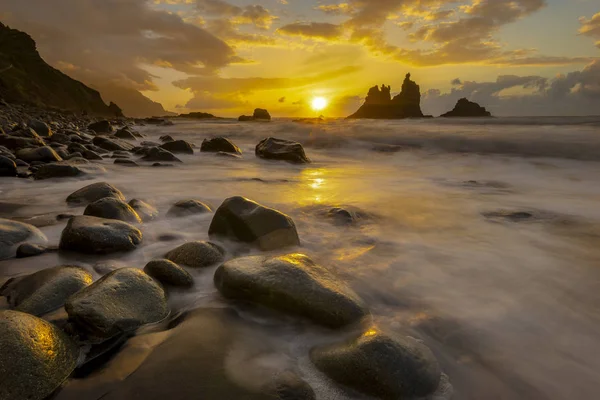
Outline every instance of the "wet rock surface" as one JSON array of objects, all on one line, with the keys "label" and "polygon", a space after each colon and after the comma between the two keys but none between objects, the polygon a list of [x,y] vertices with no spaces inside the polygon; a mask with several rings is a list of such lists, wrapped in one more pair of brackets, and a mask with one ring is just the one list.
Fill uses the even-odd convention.
[{"label": "wet rock surface", "polygon": [[240,258],[229,261],[220,266],[215,273],[214,279],[215,285],[221,294],[226,298],[249,301],[284,312],[308,318],[314,322],[328,327],[337,328],[360,321],[368,313],[361,299],[342,282],[337,279],[325,268],[315,263],[304,254],[290,254],[285,256],[275,257],[252,256]]},{"label": "wet rock surface", "polygon": [[125,222],[88,216],[76,216],[70,219],[62,233],[59,247],[60,250],[92,254],[104,254],[134,250],[141,243],[142,237],[141,231],[129,224]]},{"label": "wet rock surface", "polygon": [[22,243],[17,249],[16,254],[16,258],[23,258],[32,257],[40,255],[57,250],[57,247],[51,247],[44,245],[40,244],[26,243]]},{"label": "wet rock surface", "polygon": [[263,140],[256,146],[255,151],[256,156],[263,159],[285,161],[298,164],[306,164],[311,162],[309,158],[306,155],[304,149],[300,143],[282,139],[278,139],[270,137]]},{"label": "wet rock surface", "polygon": [[172,153],[160,147],[153,147],[148,150],[146,155],[142,159],[143,161],[160,162],[183,162]]},{"label": "wet rock surface", "polygon": [[86,205],[107,197],[114,198],[124,202],[125,198],[120,190],[108,183],[104,182],[99,182],[84,187],[74,192],[67,197],[66,202],[75,205]]},{"label": "wet rock surface", "polygon": [[133,208],[123,201],[112,197],[106,197],[89,204],[84,211],[84,215],[102,218],[117,220],[133,223],[141,223],[142,221],[138,214]]},{"label": "wet rock surface", "polygon": [[200,241],[186,243],[169,252],[165,256],[165,258],[177,264],[184,265],[193,268],[202,268],[211,266],[221,262],[224,260],[225,250],[214,243],[201,241]]},{"label": "wet rock surface", "polygon": [[134,209],[143,222],[146,222],[154,220],[159,217],[159,212],[156,208],[149,204],[139,199],[133,199],[128,203],[130,207]]},{"label": "wet rock surface", "polygon": [[165,143],[160,146],[163,149],[175,154],[195,154],[191,143],[187,142],[183,140],[175,140],[171,141]]},{"label": "wet rock surface", "polygon": [[169,286],[187,288],[192,287],[194,283],[192,276],[187,271],[170,260],[165,259],[151,260],[144,268],[144,272],[157,280],[163,284]]},{"label": "wet rock surface", "polygon": [[30,163],[34,161],[49,162],[53,162],[62,161],[62,159],[52,148],[47,146],[36,148],[29,148],[20,150],[16,152],[16,157],[26,162]]},{"label": "wet rock surface", "polygon": [[36,171],[33,176],[35,180],[41,180],[57,178],[65,178],[76,177],[81,176],[86,174],[83,170],[73,165],[65,164],[58,164],[54,163],[50,164],[41,165]]},{"label": "wet rock surface", "polygon": [[43,320],[27,314],[15,311],[0,311],[0,377],[0,400],[42,400],[48,396],[66,380],[75,368],[79,354],[79,350],[75,343],[64,333],[53,325]]},{"label": "wet rock surface", "polygon": [[17,164],[11,159],[7,157],[0,155],[0,177],[12,177],[16,176],[18,171],[17,168]]},{"label": "wet rock surface", "polygon": [[0,218],[0,260],[10,258],[15,256],[17,247],[23,242],[44,243],[47,241],[46,236],[37,228],[31,225],[11,220]]},{"label": "wet rock surface", "polygon": [[214,152],[218,153],[220,152],[227,153],[242,154],[241,149],[228,139],[221,137],[215,137],[217,138],[206,139],[202,142],[200,152]]},{"label": "wet rock surface", "polygon": [[171,207],[167,213],[167,216],[172,217],[183,217],[198,214],[211,213],[212,211],[210,207],[204,203],[196,200],[183,200],[176,203]]}]

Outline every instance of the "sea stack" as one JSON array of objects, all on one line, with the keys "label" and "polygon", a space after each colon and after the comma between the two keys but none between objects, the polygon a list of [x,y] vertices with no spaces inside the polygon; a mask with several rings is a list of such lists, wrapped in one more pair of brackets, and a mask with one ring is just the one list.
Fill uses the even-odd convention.
[{"label": "sea stack", "polygon": [[440,116],[443,117],[492,117],[491,113],[487,111],[485,107],[483,107],[476,103],[472,102],[465,98],[460,98],[458,101],[453,110],[452,110]]},{"label": "sea stack", "polygon": [[403,83],[401,93],[393,98],[391,96],[391,86],[382,85],[381,89],[377,86],[372,87],[369,91],[364,103],[359,110],[347,118],[358,119],[392,119],[415,118],[424,118],[420,105],[421,94],[419,85],[412,81],[410,73],[408,73]]}]

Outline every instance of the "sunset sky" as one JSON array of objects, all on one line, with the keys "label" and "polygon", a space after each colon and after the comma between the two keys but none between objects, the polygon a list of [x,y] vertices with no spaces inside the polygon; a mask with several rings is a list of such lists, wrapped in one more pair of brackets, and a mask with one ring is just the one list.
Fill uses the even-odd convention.
[{"label": "sunset sky", "polygon": [[312,116],[317,113],[309,107],[312,99],[319,96],[328,99],[329,105],[322,113],[328,116],[346,116],[356,110],[371,86],[384,83],[392,85],[392,92],[399,91],[404,75],[409,72],[421,87],[423,112],[437,115],[450,109],[459,97],[467,97],[482,104],[498,115],[563,115],[600,114],[600,0],[355,0],[152,0],[0,0],[0,20],[33,36],[43,57],[51,64],[66,73],[91,85],[113,84],[135,88],[174,112],[205,111],[224,116],[237,116],[259,107],[269,109],[274,116]]}]

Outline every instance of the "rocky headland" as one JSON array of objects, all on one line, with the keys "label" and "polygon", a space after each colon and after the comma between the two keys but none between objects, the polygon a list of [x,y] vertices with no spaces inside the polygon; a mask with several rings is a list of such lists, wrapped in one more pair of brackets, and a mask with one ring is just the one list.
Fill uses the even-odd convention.
[{"label": "rocky headland", "polygon": [[465,98],[460,98],[452,111],[450,111],[440,116],[445,118],[454,117],[464,117],[468,118],[473,117],[492,117],[491,113],[485,108],[474,102],[472,102]]}]

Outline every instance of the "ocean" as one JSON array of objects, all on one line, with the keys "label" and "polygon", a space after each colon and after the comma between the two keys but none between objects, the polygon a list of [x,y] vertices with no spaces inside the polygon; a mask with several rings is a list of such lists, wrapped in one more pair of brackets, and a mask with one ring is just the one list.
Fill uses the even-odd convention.
[{"label": "ocean", "polygon": [[[0,262],[0,279],[62,264],[78,264],[90,269],[99,261],[140,268],[187,240],[207,240],[211,214],[173,220],[164,216],[173,202],[193,198],[218,207],[225,198],[240,195],[287,213],[296,221],[302,247],[290,250],[305,253],[350,285],[367,303],[378,326],[423,340],[433,351],[454,388],[454,399],[542,399],[565,400],[598,398],[600,383],[600,136],[600,117],[555,118],[434,119],[393,121],[333,120],[322,123],[300,123],[282,119],[267,123],[239,123],[233,120],[196,121],[180,119],[174,126],[137,128],[155,142],[164,133],[199,145],[205,137],[226,136],[243,149],[243,159],[220,157],[210,154],[178,155],[185,163],[171,168],[129,168],[102,161],[107,172],[92,179],[43,181],[3,178],[0,182],[0,202],[16,204],[8,216],[40,225],[52,244],[57,244],[65,222],[46,223],[59,213],[83,213],[83,208],[69,208],[65,202],[67,195],[88,184],[105,180],[120,189],[128,199],[138,198],[157,206],[163,217],[143,225],[144,241],[140,249],[125,255],[100,258],[53,254]],[[359,395],[351,397],[321,375],[308,361],[307,352],[315,344],[336,335],[297,321],[282,322],[271,315],[239,310],[246,323],[262,325],[268,349],[246,353],[242,345],[227,364],[232,378],[249,384],[273,369],[294,368],[312,385],[319,399],[365,399]],[[197,282],[194,290],[172,294],[168,301],[179,314],[199,308],[226,306],[211,282],[214,269],[192,271]],[[269,136],[301,142],[313,163],[302,166],[256,159],[253,146]],[[69,392],[69,386],[56,398],[97,398],[125,378],[100,374],[80,378],[88,392]],[[359,217],[355,225],[340,225],[325,216],[332,207],[347,207]],[[133,369],[135,354],[129,356],[127,346],[111,362],[121,362],[121,370]],[[158,240],[168,234],[174,241]]]}]

